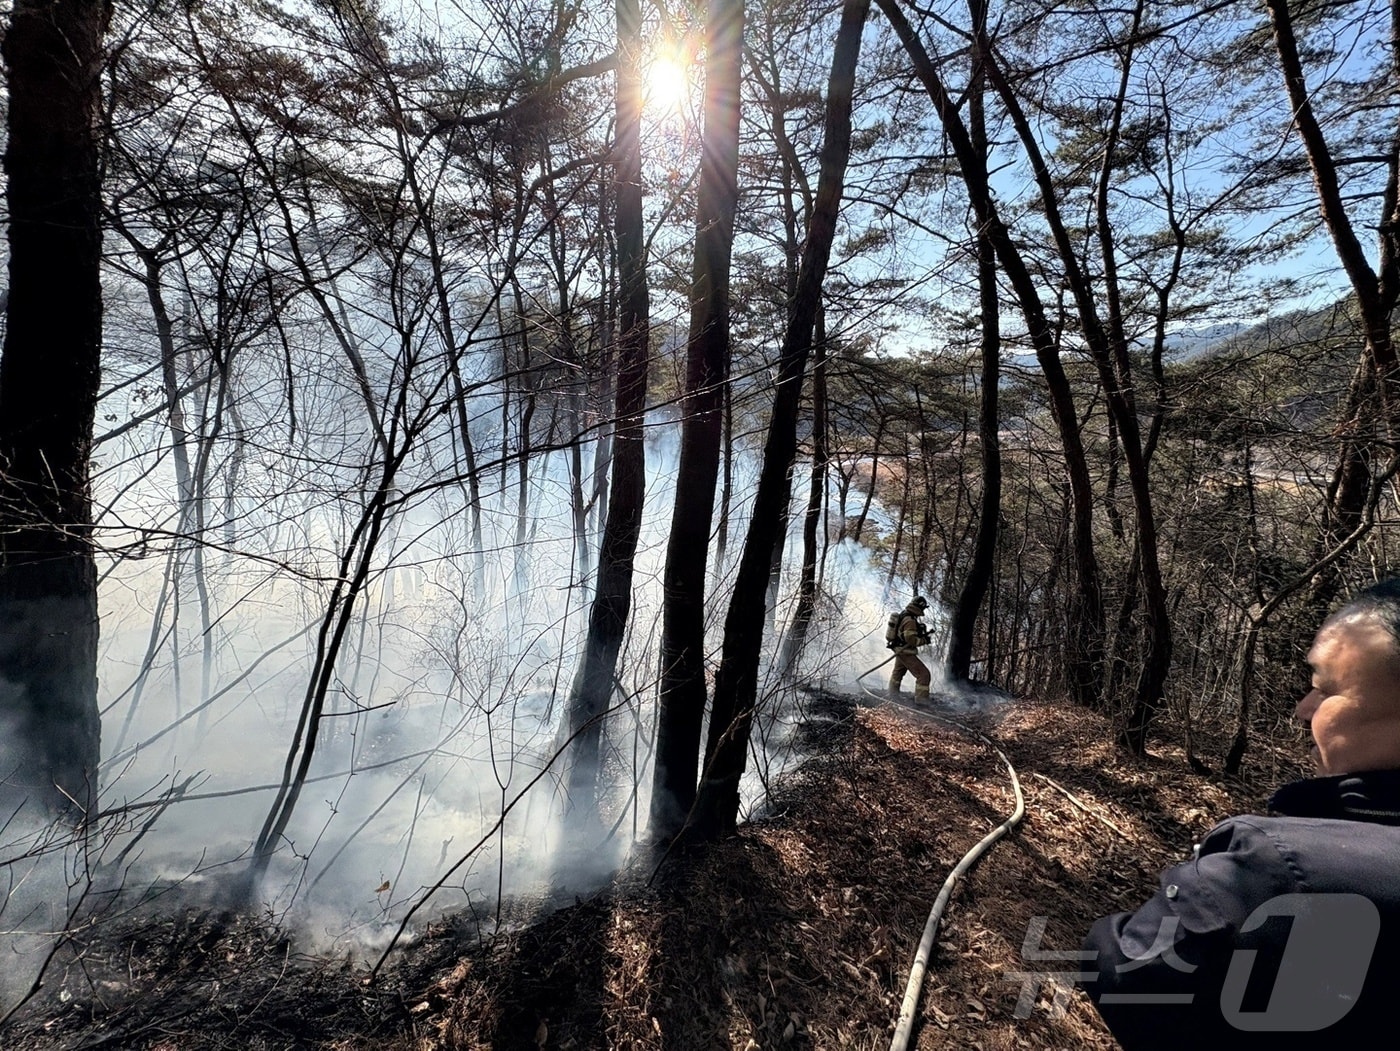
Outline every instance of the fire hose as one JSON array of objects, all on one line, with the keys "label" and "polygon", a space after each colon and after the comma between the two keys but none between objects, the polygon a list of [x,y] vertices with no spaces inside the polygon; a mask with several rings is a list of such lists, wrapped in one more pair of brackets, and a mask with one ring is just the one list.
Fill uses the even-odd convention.
[{"label": "fire hose", "polygon": [[[910,1037],[931,952],[942,915],[957,883],[987,850],[1021,821],[1025,811],[1024,798],[1016,771],[1002,750],[984,734],[974,728],[949,718],[914,708],[926,717],[955,728],[980,741],[993,750],[1005,765],[1011,779],[1016,803],[1014,812],[967,852],[949,874],[933,904],[914,958],[891,1045],[891,1051],[905,1051]],[[893,656],[857,677],[857,683],[892,660]],[[881,696],[861,685],[863,691],[874,698]]]}]

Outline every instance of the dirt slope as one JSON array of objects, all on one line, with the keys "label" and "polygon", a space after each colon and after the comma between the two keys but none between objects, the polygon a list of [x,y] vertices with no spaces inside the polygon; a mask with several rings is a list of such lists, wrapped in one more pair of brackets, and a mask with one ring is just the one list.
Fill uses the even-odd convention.
[{"label": "dirt slope", "polygon": [[[985,746],[915,710],[856,707],[849,698],[815,697],[821,755],[785,786],[774,812],[700,858],[671,858],[649,884],[650,868],[622,878],[608,891],[478,946],[465,921],[441,926],[402,954],[376,984],[366,985],[355,961],[308,958],[271,926],[245,918],[190,913],[106,926],[75,941],[72,954],[55,963],[46,992],[0,1032],[3,1048],[320,1048],[430,1051],[451,1048],[875,1049],[888,1047],[912,956],[936,892],[961,855],[1012,810],[1012,794],[1005,768]],[[914,1043],[920,1048],[1112,1048],[1088,1001],[1051,980],[1027,986],[1020,974],[1073,969],[1073,961],[1023,958],[1028,931],[1044,928],[1030,949],[1073,950],[1095,915],[1133,906],[1147,895],[1161,866],[1184,855],[1220,815],[1259,807],[1278,777],[1297,773],[1284,758],[1239,785],[1193,774],[1178,750],[1164,747],[1139,763],[1113,749],[1105,722],[1080,708],[1017,700],[975,720],[1001,745],[1020,773],[1029,813],[1017,833],[999,844],[960,887],[946,915],[921,1002]],[[931,710],[967,720],[968,711],[954,702]]]}]

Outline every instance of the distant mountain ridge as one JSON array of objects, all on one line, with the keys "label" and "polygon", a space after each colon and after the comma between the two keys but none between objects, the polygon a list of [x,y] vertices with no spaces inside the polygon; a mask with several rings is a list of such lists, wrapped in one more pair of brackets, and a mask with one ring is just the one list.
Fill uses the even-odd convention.
[{"label": "distant mountain ridge", "polygon": [[1320,308],[1295,310],[1253,322],[1224,322],[1198,329],[1185,329],[1167,336],[1167,352],[1172,361],[1186,363],[1237,353],[1246,353],[1290,346],[1350,343],[1359,340],[1361,335],[1351,299],[1348,295]]}]

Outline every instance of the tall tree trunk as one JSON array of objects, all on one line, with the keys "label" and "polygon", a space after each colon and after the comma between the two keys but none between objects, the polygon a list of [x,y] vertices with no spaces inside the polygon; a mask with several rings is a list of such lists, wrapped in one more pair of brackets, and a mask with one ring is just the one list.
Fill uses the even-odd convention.
[{"label": "tall tree trunk", "polygon": [[657,841],[670,840],[679,831],[695,800],[701,731],[707,692],[704,663],[704,599],[722,427],[723,390],[730,350],[729,293],[737,186],[744,0],[709,0],[706,27],[707,46],[702,168],[697,194],[697,227],[691,285],[691,312],[678,479],[664,575],[660,693],[650,821],[651,835]]},{"label": "tall tree trunk", "polygon": [[[602,266],[600,282],[603,292],[598,298],[598,315],[596,321],[600,347],[597,365],[599,380],[596,396],[596,415],[600,418],[615,407],[616,396],[614,376],[613,345],[617,330],[616,248],[615,237],[608,237],[605,252],[615,260]],[[595,544],[601,548],[608,510],[608,491],[611,468],[614,424],[598,427],[591,470],[589,505],[593,533],[597,534]],[[605,219],[605,209],[600,209],[600,220]]]},{"label": "tall tree trunk", "polygon": [[894,589],[894,582],[898,573],[910,508],[912,503],[912,484],[910,463],[912,456],[908,431],[901,436],[901,451],[899,456],[902,486],[896,523],[890,544],[890,560],[887,568],[883,592],[884,596],[890,596]]},{"label": "tall tree trunk", "polygon": [[[986,71],[1006,107],[1031,164],[1049,227],[1075,303],[1081,327],[1115,422],[1128,473],[1136,518],[1136,537],[1145,602],[1142,667],[1122,735],[1124,744],[1135,754],[1144,753],[1147,730],[1160,709],[1171,658],[1171,632],[1159,562],[1155,517],[1134,392],[1126,337],[1123,330],[1112,228],[1107,213],[1107,192],[1120,126],[1132,55],[1131,42],[1123,55],[1121,76],[1099,178],[1096,206],[1096,231],[1099,238],[1109,316],[1107,328],[1098,316],[1093,287],[1060,215],[1058,191],[1018,97],[996,63],[985,33],[977,40],[986,60]],[[1144,9],[1141,0],[1134,12],[1134,34]]]},{"label": "tall tree trunk", "polygon": [[[880,412],[877,417],[876,428],[871,447],[870,470],[869,482],[862,501],[861,509],[855,520],[854,526],[847,531],[843,521],[843,535],[849,536],[857,545],[861,540],[875,492],[879,466],[881,444],[888,421],[888,417],[884,412]],[[859,464],[858,454],[851,472],[853,475]],[[842,506],[843,514],[845,505],[843,500]]]},{"label": "tall tree trunk", "polygon": [[[1318,557],[1347,538],[1364,520],[1374,462],[1385,462],[1376,447],[1393,443],[1400,426],[1400,367],[1391,334],[1391,319],[1400,289],[1400,126],[1392,129],[1380,225],[1379,272],[1371,268],[1348,214],[1337,167],[1311,100],[1288,0],[1266,0],[1273,28],[1274,41],[1293,115],[1293,123],[1303,144],[1312,175],[1321,215],[1347,277],[1361,316],[1365,347],[1349,396],[1338,463],[1329,490],[1323,528],[1315,552]],[[1339,584],[1339,562],[1329,562],[1314,581],[1308,601],[1322,607],[1329,603]],[[1400,73],[1400,3],[1391,2],[1392,74]]]},{"label": "tall tree trunk", "polygon": [[111,7],[100,0],[16,0],[2,49],[8,69],[8,142],[5,156],[10,251],[7,324],[0,368],[0,713],[5,787],[0,807],[7,809],[24,797],[51,811],[88,811],[96,796],[100,735],[96,673],[98,618],[95,559],[91,547],[90,451],[100,372],[102,302],[99,275],[101,244],[97,126],[103,38]]},{"label": "tall tree trunk", "polygon": [[[992,579],[996,541],[999,529],[1001,486],[998,397],[1000,378],[1000,335],[995,250],[983,227],[987,217],[978,212],[977,252],[981,335],[980,399],[978,425],[983,484],[973,556],[951,617],[947,672],[954,680],[966,682],[970,677],[972,649],[978,612]],[[969,97],[969,131],[973,148],[985,157],[987,148],[983,98],[984,86],[980,57],[974,60],[974,80]],[[985,27],[987,0],[971,0],[974,29],[979,32]]]},{"label": "tall tree trunk", "polygon": [[[1070,607],[1065,659],[1072,693],[1078,702],[1095,707],[1100,702],[1103,655],[1103,602],[1092,532],[1092,488],[1072,395],[1055,340],[1031,272],[994,205],[985,156],[977,151],[935,66],[895,0],[877,0],[909,55],[916,72],[931,97],[954,152],[976,213],[985,217],[982,225],[1016,294],[1045,380],[1065,457],[1073,515],[1072,543],[1077,583]],[[983,48],[984,67],[989,74],[994,70],[989,56]]]},{"label": "tall tree trunk", "polygon": [[[587,535],[582,456],[581,393],[579,382],[574,382],[562,394],[568,409],[568,425],[573,436],[568,449],[570,515],[574,530],[575,552],[574,578],[585,583],[592,578],[591,550]],[[573,307],[568,255],[569,244],[560,223],[549,223],[547,230],[547,239],[557,301],[556,314],[557,332],[554,356],[572,370],[576,377],[584,376],[583,364],[578,353],[573,323]],[[543,194],[547,214],[559,215],[560,208],[553,180],[545,180]],[[549,142],[542,143],[542,152],[547,170],[554,167]]]},{"label": "tall tree trunk", "polygon": [[802,382],[821,296],[850,154],[852,105],[856,64],[870,0],[845,0],[834,50],[827,96],[825,131],[820,160],[820,176],[802,259],[797,293],[780,354],[777,385],[753,511],[726,620],[721,661],[717,674],[706,748],[706,765],[692,824],[694,838],[704,841],[733,830],[739,810],[739,784],[746,762],[757,690],[763,630],[763,597],[771,553],[790,498],[790,467],[796,453],[796,428]]},{"label": "tall tree trunk", "polygon": [[[791,503],[780,508],[780,518],[769,560],[768,577],[763,601],[765,609],[764,632],[771,635],[775,624],[782,577],[782,566],[785,554],[787,537],[791,518]],[[793,471],[793,466],[790,462],[788,469],[787,487],[790,494]]]},{"label": "tall tree trunk", "polygon": [[[1143,586],[1146,616],[1144,626],[1142,665],[1123,737],[1131,751],[1140,755],[1145,751],[1147,730],[1160,711],[1170,668],[1173,641],[1165,587],[1160,567],[1155,514],[1152,503],[1148,459],[1143,445],[1118,275],[1115,236],[1109,209],[1111,174],[1118,162],[1117,153],[1136,39],[1144,15],[1145,0],[1138,0],[1128,41],[1122,53],[1120,78],[1108,140],[1104,148],[1096,200],[1096,226],[1103,268],[1103,281],[1107,306],[1106,359],[1110,359],[1116,388],[1110,391],[1110,407],[1116,410],[1121,443],[1129,472],[1137,525],[1133,566]],[[1130,594],[1137,592],[1130,577]]]},{"label": "tall tree trunk", "polygon": [[603,715],[611,696],[616,663],[629,616],[635,552],[641,525],[645,481],[644,418],[648,369],[649,301],[646,277],[640,139],[642,92],[640,68],[643,50],[641,0],[617,0],[618,65],[615,90],[617,121],[613,185],[619,290],[619,333],[616,414],[608,510],[599,557],[598,579],[582,661],[571,689],[568,726],[573,739],[569,770],[570,805],[591,816],[596,810],[596,787]]},{"label": "tall tree trunk", "polygon": [[825,547],[818,549],[818,534],[824,509],[829,458],[827,434],[826,336],[823,311],[819,307],[816,318],[812,376],[812,454],[808,496],[803,518],[803,550],[794,615],[783,643],[779,664],[785,678],[792,677],[802,652],[816,607],[818,561],[825,553]]},{"label": "tall tree trunk", "polygon": [[[769,25],[770,82],[763,85],[771,108],[771,127],[781,165],[781,184],[780,200],[783,221],[784,291],[789,321],[796,306],[802,244],[795,198],[800,184],[803,204],[802,223],[809,226],[812,203],[810,185],[800,165],[786,128],[785,102],[779,89],[779,70],[773,66],[771,30]],[[765,631],[771,636],[775,626],[782,579],[782,568],[790,523],[791,507],[785,505],[772,554],[765,602],[766,608]],[[789,466],[789,489],[793,467]]]},{"label": "tall tree trunk", "polygon": [[722,421],[720,485],[718,520],[716,527],[715,561],[716,575],[722,575],[726,563],[734,494],[734,440],[733,391],[728,381],[730,364],[727,359],[724,364],[724,378],[722,382]]}]

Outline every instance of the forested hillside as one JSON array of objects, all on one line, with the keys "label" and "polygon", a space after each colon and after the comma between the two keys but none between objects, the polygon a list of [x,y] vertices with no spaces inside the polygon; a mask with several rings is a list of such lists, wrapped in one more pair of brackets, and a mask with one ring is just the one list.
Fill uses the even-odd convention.
[{"label": "forested hillside", "polygon": [[[848,739],[813,742],[814,694],[847,708],[882,685],[886,616],[926,594],[944,704],[984,686],[1062,714],[1033,723],[1039,737],[1069,723],[1105,769],[1193,771],[1213,799],[1245,801],[1287,748],[1307,640],[1337,598],[1395,566],[1400,379],[1391,329],[1400,285],[1398,2],[1091,0],[589,2],[581,0],[14,1],[4,6],[7,282],[0,375],[0,916],[19,965],[0,977],[0,1015],[34,1039],[55,977],[151,918],[190,907],[221,931],[261,916],[306,952],[348,952],[375,976],[438,923],[504,939],[521,901],[569,903],[618,878],[684,881],[714,865],[814,755],[850,757],[904,731],[880,714],[843,715]],[[885,996],[905,963],[848,952],[856,983],[877,972]],[[1156,858],[1187,822],[1170,807],[1172,828],[1143,831]],[[438,1040],[488,1040],[450,1011]],[[159,1047],[159,1019],[141,1018],[142,1045]],[[822,842],[830,815],[791,834]],[[928,769],[953,753],[916,744]]]}]

